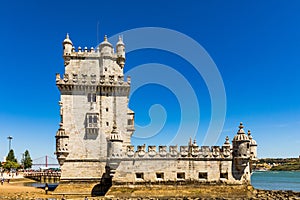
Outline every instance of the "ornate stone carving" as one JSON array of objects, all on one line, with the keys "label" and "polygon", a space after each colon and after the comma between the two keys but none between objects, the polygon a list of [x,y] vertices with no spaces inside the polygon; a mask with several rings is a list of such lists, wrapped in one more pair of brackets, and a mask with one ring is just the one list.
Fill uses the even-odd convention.
[{"label": "ornate stone carving", "polygon": [[159,154],[161,157],[165,157],[167,154],[167,147],[165,146],[159,146]]},{"label": "ornate stone carving", "polygon": [[96,75],[95,74],[91,74],[91,83],[94,84],[96,83]]},{"label": "ornate stone carving", "polygon": [[138,156],[140,157],[144,157],[145,153],[145,146],[147,145],[139,145],[137,148]]},{"label": "ornate stone carving", "polygon": [[187,157],[188,155],[188,146],[180,146],[180,153],[181,157]]},{"label": "ornate stone carving", "polygon": [[148,154],[151,158],[152,157],[156,156],[157,152],[156,151],[156,146],[152,145],[153,146],[148,146]]},{"label": "ornate stone carving", "polygon": [[69,75],[68,74],[64,74],[64,78],[63,79],[66,84],[69,80]]},{"label": "ornate stone carving", "polygon": [[214,158],[215,156],[215,158],[220,156],[220,147],[218,146],[213,146],[212,149],[212,154]]},{"label": "ornate stone carving", "polygon": [[169,147],[170,155],[173,157],[177,157],[178,155],[178,147],[176,144],[175,146],[171,146]]},{"label": "ornate stone carving", "polygon": [[132,145],[128,145],[127,148],[127,156],[129,157],[133,157],[134,155],[134,146]]}]

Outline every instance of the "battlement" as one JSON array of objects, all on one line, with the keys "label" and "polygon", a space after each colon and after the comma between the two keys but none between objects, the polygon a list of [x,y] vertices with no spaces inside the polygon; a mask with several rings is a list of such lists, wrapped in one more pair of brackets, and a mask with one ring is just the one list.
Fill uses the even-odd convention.
[{"label": "battlement", "polygon": [[[104,52],[102,51],[101,50],[99,46],[95,48],[93,47],[86,47],[82,48],[80,45],[76,50],[75,46],[72,46],[72,48],[71,52],[65,52],[63,56],[65,57],[63,58],[69,57],[73,59],[81,59],[89,57],[92,58],[97,58],[101,56],[105,56]],[[113,47],[111,51],[110,57],[113,58],[117,59],[117,54],[115,53]]]},{"label": "battlement", "polygon": [[97,76],[96,74],[74,74],[76,73],[68,74],[63,74],[63,78],[61,78],[61,76],[58,72],[56,75],[56,83],[57,85],[64,84],[69,84],[88,85],[118,85],[129,86],[131,82],[131,79],[129,75],[126,80],[125,82],[124,80],[124,76],[104,75]]},{"label": "battlement", "polygon": [[69,37],[68,33],[63,43],[63,57],[65,62],[65,66],[69,64],[71,59],[80,60],[89,59],[93,59],[102,57],[103,58],[107,58],[116,61],[123,69],[125,62],[125,46],[123,42],[121,37],[119,37],[119,40],[116,45],[116,52],[115,52],[112,44],[108,42],[107,36],[104,37],[104,41],[99,44],[96,48],[92,47],[88,48],[88,47],[81,48],[81,46],[78,47],[76,52],[76,49]]},{"label": "battlement", "polygon": [[147,151],[146,150],[146,145],[138,145],[136,151],[134,146],[132,145],[128,145],[125,153],[124,157],[131,158],[192,158],[215,159],[230,159],[232,158],[232,154],[230,148],[230,146],[211,146],[213,147],[205,146],[199,146],[195,145],[187,146],[179,146],[179,150],[177,145],[168,147],[163,145],[158,146],[158,150],[156,145],[154,145],[148,146]]}]

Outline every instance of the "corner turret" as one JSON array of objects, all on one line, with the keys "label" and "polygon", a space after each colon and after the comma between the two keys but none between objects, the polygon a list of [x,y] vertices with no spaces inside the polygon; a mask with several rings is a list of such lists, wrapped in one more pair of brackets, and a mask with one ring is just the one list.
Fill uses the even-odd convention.
[{"label": "corner turret", "polygon": [[246,168],[249,162],[250,156],[250,141],[248,137],[245,133],[243,129],[244,127],[242,121],[239,126],[239,129],[232,142],[233,144],[233,154],[235,165],[237,169],[237,170],[242,171]]},{"label": "corner turret", "polygon": [[119,133],[117,129],[116,123],[114,121],[113,130],[112,130],[109,138],[108,147],[108,157],[111,158],[122,157],[122,148],[123,140],[121,139],[121,135]]},{"label": "corner turret", "polygon": [[250,156],[251,160],[257,160],[257,144],[255,140],[253,138],[251,134],[251,132],[252,131],[248,130],[248,137],[250,141]]},{"label": "corner turret", "polygon": [[62,44],[63,44],[63,56],[65,63],[64,62],[65,66],[69,64],[70,58],[71,53],[73,48],[73,44],[69,37],[69,35],[67,32],[66,38],[64,40]]},{"label": "corner turret", "polygon": [[123,68],[125,64],[125,46],[121,37],[120,35],[119,38],[119,39],[116,45],[117,53],[117,63],[121,66],[119,67]]}]

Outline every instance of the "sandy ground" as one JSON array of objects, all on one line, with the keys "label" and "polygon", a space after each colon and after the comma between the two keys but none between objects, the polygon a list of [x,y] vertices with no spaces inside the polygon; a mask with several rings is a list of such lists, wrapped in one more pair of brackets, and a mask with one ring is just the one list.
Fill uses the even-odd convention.
[{"label": "sandy ground", "polygon": [[[2,186],[0,183],[0,200],[60,200],[62,199],[62,195],[53,195],[51,191],[48,192],[48,194],[45,194],[45,190],[37,188],[23,185],[24,181],[19,181],[17,182],[11,182],[9,183],[5,182]],[[84,197],[71,197],[65,196],[64,198],[67,200],[84,200]],[[88,197],[88,200],[97,199],[99,198],[96,198]]]},{"label": "sandy ground", "polygon": [[2,185],[0,185],[0,199],[33,199],[44,198],[42,199],[52,198],[61,199],[61,196],[55,196],[50,193],[52,192],[50,192],[46,195],[44,190],[32,187],[27,186],[23,186],[23,183],[8,183],[6,182]]}]

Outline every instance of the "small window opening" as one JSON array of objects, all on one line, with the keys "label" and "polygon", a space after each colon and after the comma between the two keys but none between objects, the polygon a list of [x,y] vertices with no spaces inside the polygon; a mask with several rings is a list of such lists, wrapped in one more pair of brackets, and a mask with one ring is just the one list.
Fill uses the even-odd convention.
[{"label": "small window opening", "polygon": [[177,179],[185,179],[185,173],[183,172],[178,172],[177,175]]},{"label": "small window opening", "polygon": [[128,125],[133,125],[133,120],[132,119],[128,119]]},{"label": "small window opening", "polygon": [[207,172],[199,172],[198,178],[201,179],[207,179]]},{"label": "small window opening", "polygon": [[223,179],[228,179],[228,172],[227,172],[222,173],[221,171],[220,176],[220,178]]},{"label": "small window opening", "polygon": [[156,173],[156,178],[159,179],[164,179],[164,173]]},{"label": "small window opening", "polygon": [[88,97],[88,102],[96,102],[96,94],[94,93],[88,93],[87,99]]},{"label": "small window opening", "polygon": [[144,173],[136,173],[136,179],[144,179]]}]

